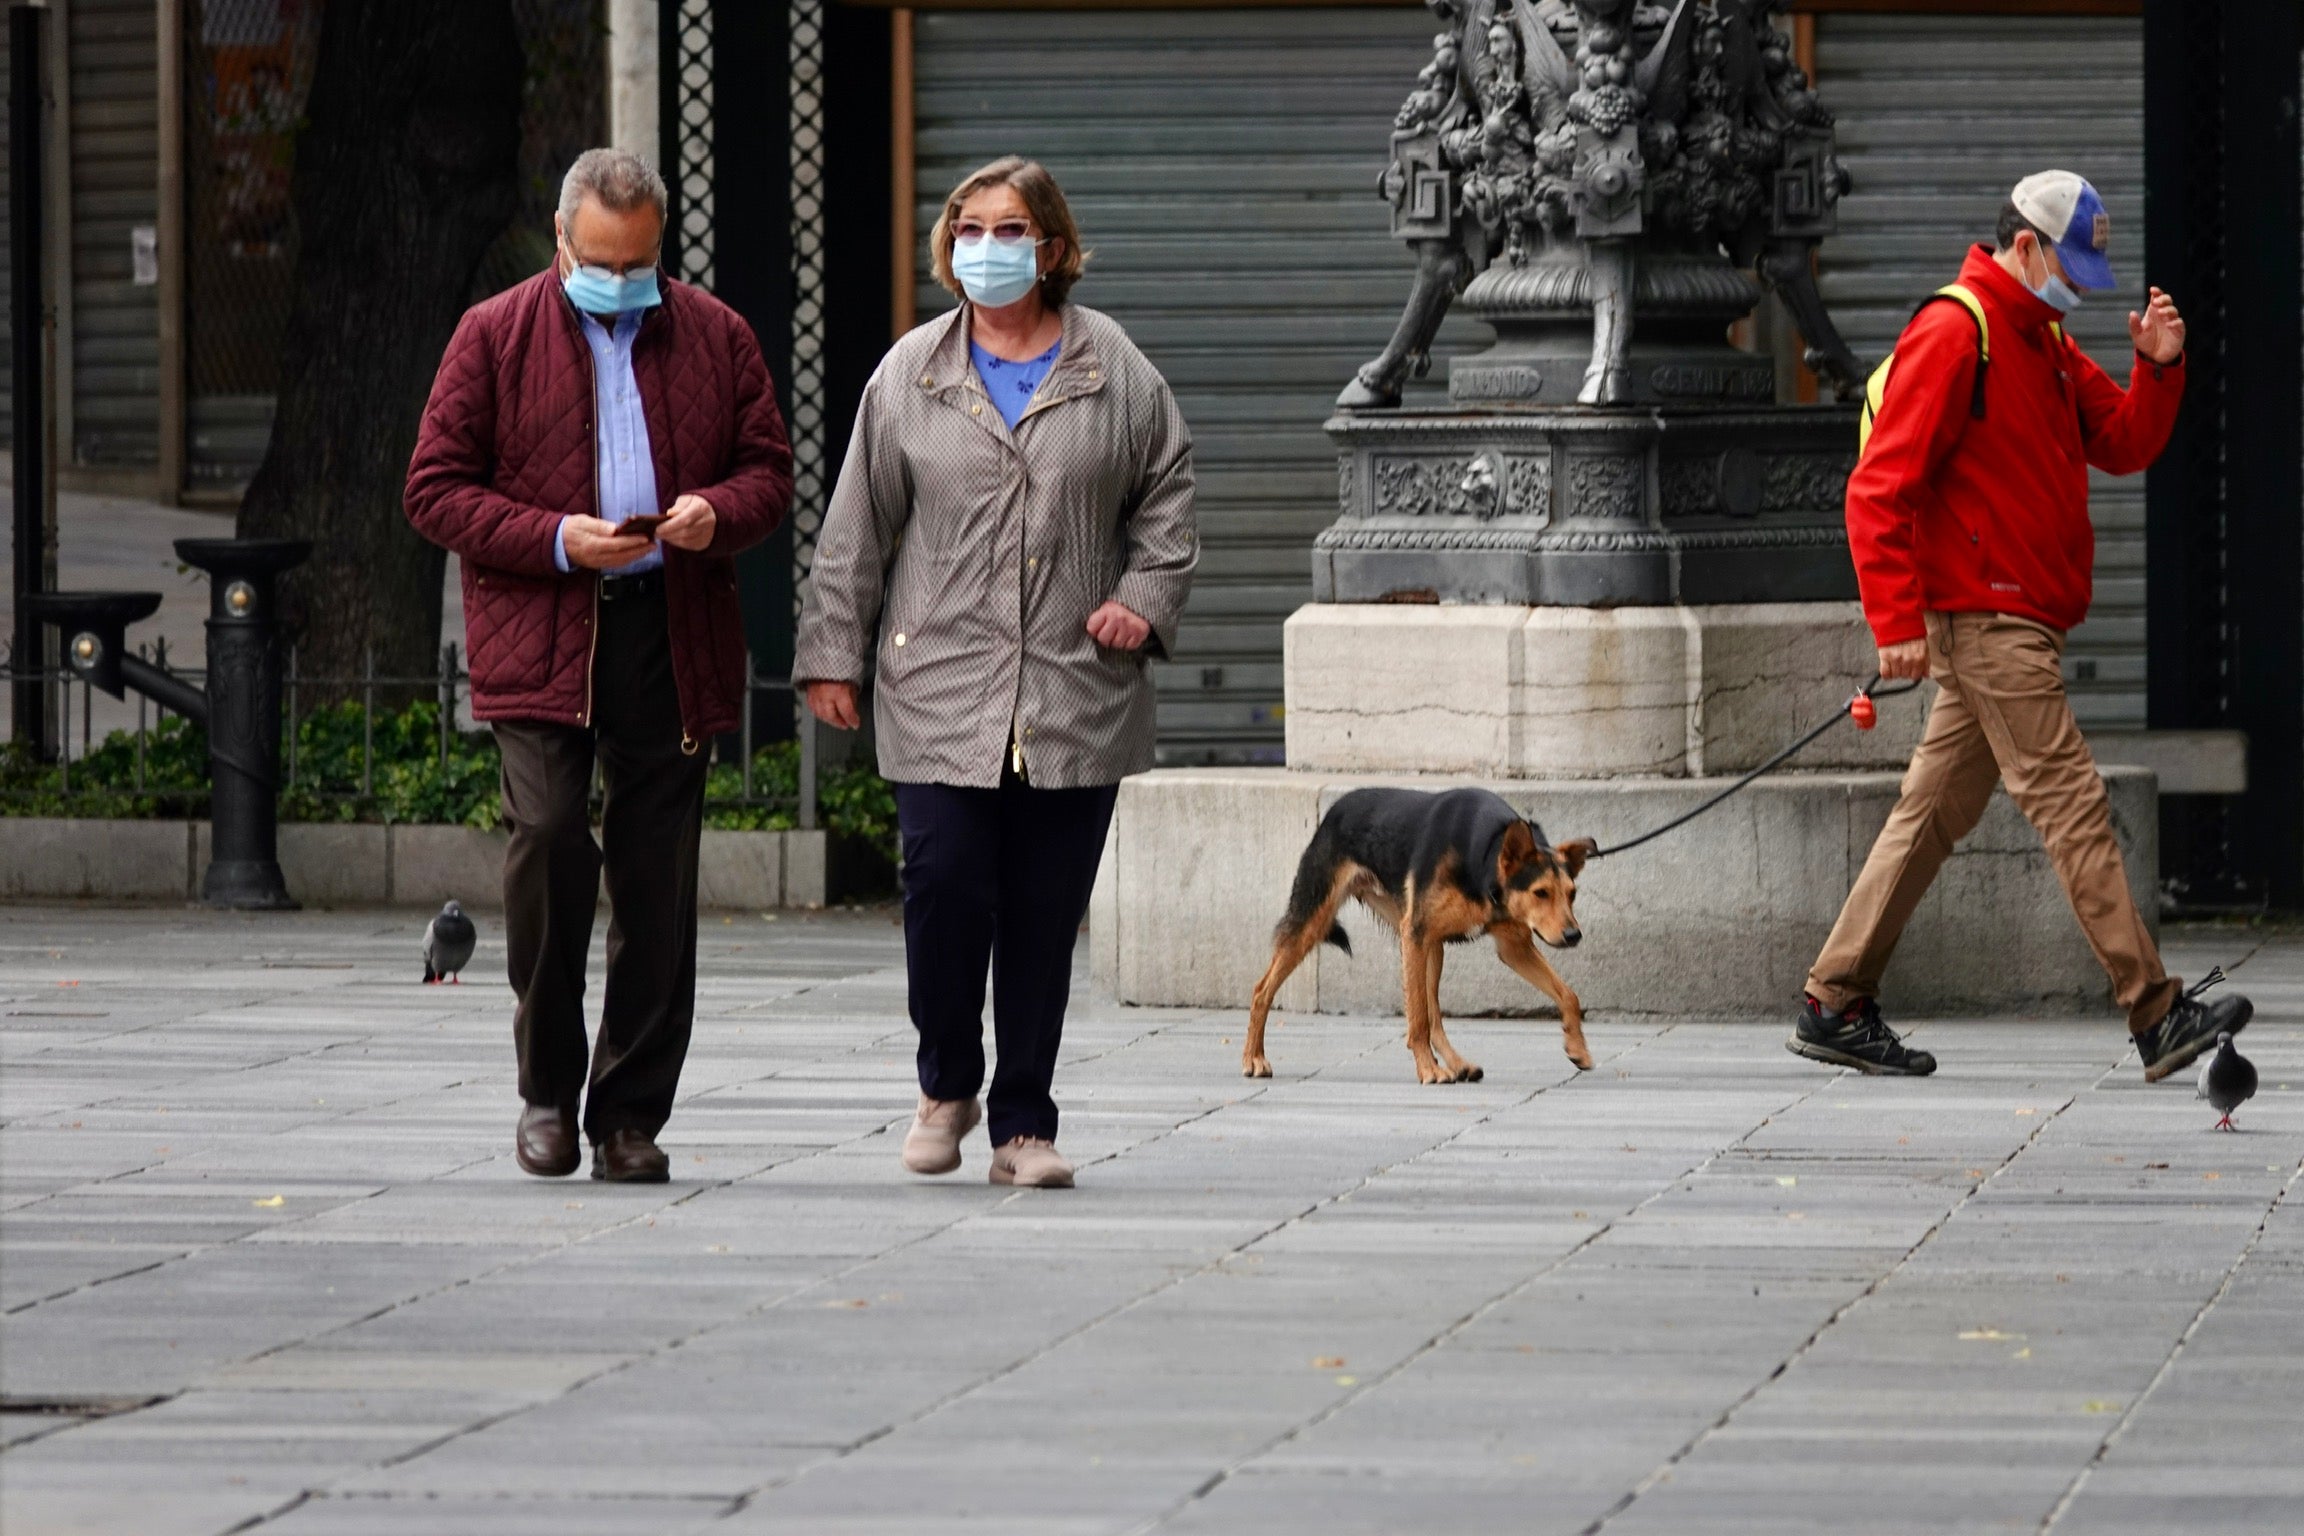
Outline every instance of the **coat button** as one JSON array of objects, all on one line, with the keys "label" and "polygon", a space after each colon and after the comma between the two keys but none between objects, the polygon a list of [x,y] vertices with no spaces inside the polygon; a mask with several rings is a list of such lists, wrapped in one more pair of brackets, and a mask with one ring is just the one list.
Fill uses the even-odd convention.
[{"label": "coat button", "polygon": [[932,387],[932,376],[923,375],[919,382],[922,387]]},{"label": "coat button", "polygon": [[902,648],[907,643],[907,637],[905,633],[899,632],[894,636],[893,643],[896,647]]},{"label": "coat button", "polygon": [[981,404],[971,405],[971,414],[975,416],[980,416],[982,411]]},{"label": "coat button", "polygon": [[1036,568],[1038,563],[1037,557],[1030,557],[1028,560],[1028,568]]}]

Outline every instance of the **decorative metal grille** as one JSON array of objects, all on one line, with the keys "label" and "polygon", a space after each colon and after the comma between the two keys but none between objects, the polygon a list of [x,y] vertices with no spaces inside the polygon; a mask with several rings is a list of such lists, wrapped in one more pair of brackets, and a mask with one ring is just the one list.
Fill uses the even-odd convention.
[{"label": "decorative metal grille", "polygon": [[795,614],[800,586],[811,562],[826,495],[824,368],[826,329],[824,240],[823,0],[791,0],[789,15],[790,100],[791,398],[787,403],[794,470],[792,521]]},{"label": "decorative metal grille", "polygon": [[677,0],[672,37],[660,41],[661,54],[675,72],[675,113],[668,127],[674,148],[670,158],[676,170],[680,277],[707,290],[715,285],[714,100],[713,0]]}]

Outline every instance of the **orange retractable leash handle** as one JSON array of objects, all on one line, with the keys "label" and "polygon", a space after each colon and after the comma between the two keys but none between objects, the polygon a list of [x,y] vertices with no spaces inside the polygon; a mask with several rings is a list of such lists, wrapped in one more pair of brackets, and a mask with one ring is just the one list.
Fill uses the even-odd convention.
[{"label": "orange retractable leash handle", "polygon": [[1876,698],[1892,697],[1918,689],[1919,679],[1883,686],[1881,677],[1876,674],[1833,714],[1752,770],[1693,809],[1631,840],[1591,852],[1587,859],[1607,857],[1640,846],[1703,815],[1769,772],[1773,771],[1845,718],[1853,719],[1860,730],[1871,730],[1877,723]]}]

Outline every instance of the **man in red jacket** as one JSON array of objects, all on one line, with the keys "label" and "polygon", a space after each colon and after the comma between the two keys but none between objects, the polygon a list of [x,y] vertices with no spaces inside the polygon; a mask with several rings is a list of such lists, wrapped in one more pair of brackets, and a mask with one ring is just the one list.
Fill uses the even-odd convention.
[{"label": "man in red jacket", "polygon": [[2123,475],[2145,469],[2166,445],[2181,400],[2185,329],[2172,298],[2153,287],[2145,312],[2127,316],[2136,357],[2125,392],[2063,334],[2059,321],[2085,290],[2110,288],[2109,220],[2093,187],[2072,172],[2046,171],[2020,181],[2000,216],[1996,249],[1973,247],[1958,278],[1982,314],[1949,297],[1922,306],[1899,340],[1871,436],[1847,485],[1846,518],[1860,589],[1884,679],[1934,677],[1940,689],[1896,804],[1807,980],[1807,998],[1788,1048],[1805,1057],[1876,1073],[1929,1074],[1934,1056],[1907,1047],[1882,1021],[1876,995],[1895,942],[1952,846],[1976,824],[1999,781],[2040,834],[2074,911],[2124,1010],[2148,1080],[2164,1078],[2251,1017],[2249,1000],[2232,995],[2206,1004],[2168,975],[2129,889],[2102,781],[2065,697],[2060,663],[2067,632],[2084,618],[2092,595],[2093,533],[2087,510],[2088,466]]},{"label": "man in red jacket", "polygon": [[[522,1110],[514,1144],[522,1168],[553,1177],[576,1171],[579,1099],[596,1179],[655,1182],[668,1178],[668,1161],[654,1142],[669,1114],[693,1023],[698,856],[709,743],[738,726],[748,671],[733,556],[767,536],[790,506],[791,456],[768,373],[748,325],[708,294],[657,275],[667,196],[660,177],[635,155],[596,149],[579,157],[562,183],[554,267],[467,312],[448,347],[425,412],[404,501],[417,531],[461,556],[474,717],[493,722],[502,757],[506,923]],[[588,1070],[582,998],[603,862],[611,911],[605,996]],[[592,838],[588,800],[596,761],[605,793],[600,844]]]}]

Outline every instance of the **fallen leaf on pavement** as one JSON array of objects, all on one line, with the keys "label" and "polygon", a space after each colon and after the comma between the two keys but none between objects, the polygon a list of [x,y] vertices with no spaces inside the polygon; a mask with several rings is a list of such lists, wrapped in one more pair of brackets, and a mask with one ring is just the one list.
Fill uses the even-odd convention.
[{"label": "fallen leaf on pavement", "polygon": [[285,1199],[283,1195],[276,1194],[267,1198],[254,1199],[252,1205],[263,1208],[276,1208],[284,1206]]}]

